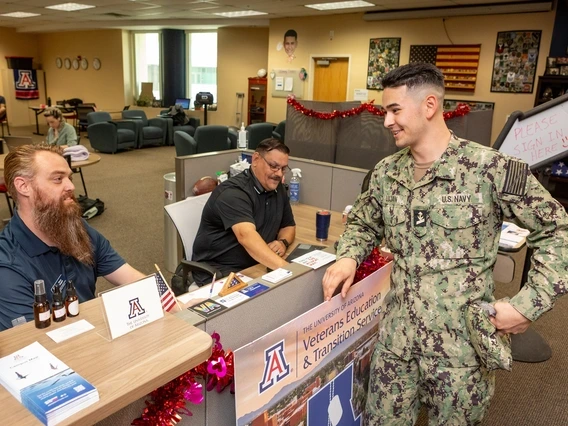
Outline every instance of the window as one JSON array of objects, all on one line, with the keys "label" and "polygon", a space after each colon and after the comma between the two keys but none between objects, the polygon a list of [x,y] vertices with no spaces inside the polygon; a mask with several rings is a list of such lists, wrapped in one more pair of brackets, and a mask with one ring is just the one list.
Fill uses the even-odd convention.
[{"label": "window", "polygon": [[187,33],[187,40],[189,64],[188,69],[188,85],[187,89],[188,97],[194,101],[198,92],[209,92],[213,94],[214,102],[217,102],[217,32],[213,33]]},{"label": "window", "polygon": [[153,33],[134,33],[135,65],[135,79],[136,83],[135,94],[137,100],[142,90],[142,83],[149,82],[153,83],[152,91],[155,99],[161,99],[161,72],[160,61],[161,57],[160,42],[160,35],[157,31]]}]

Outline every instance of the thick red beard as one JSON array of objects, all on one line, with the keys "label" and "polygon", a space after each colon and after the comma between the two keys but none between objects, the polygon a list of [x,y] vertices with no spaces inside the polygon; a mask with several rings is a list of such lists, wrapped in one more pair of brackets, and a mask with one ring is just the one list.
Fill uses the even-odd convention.
[{"label": "thick red beard", "polygon": [[[84,223],[81,217],[81,209],[76,199],[73,194],[64,194],[59,201],[48,201],[43,192],[38,188],[34,186],[36,197],[36,201],[33,212],[34,221],[39,230],[44,233],[63,254],[73,257],[83,263],[89,265],[94,265],[94,258],[92,245]],[[73,202],[66,202],[66,199],[72,198]]]}]

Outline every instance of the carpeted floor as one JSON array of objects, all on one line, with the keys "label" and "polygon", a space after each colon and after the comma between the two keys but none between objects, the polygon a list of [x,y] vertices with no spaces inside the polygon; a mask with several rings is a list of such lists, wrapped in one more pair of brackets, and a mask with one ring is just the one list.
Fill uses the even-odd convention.
[{"label": "carpeted floor", "polygon": [[[105,212],[100,216],[91,219],[89,223],[109,239],[116,250],[134,267],[145,273],[153,273],[155,263],[164,271],[164,174],[174,171],[175,151],[173,147],[151,147],[114,154],[101,154],[101,162],[83,169],[90,198],[99,198],[105,202]],[[511,373],[498,371],[496,391],[491,407],[483,425],[488,426],[568,426],[568,401],[566,397],[568,381],[568,340],[563,330],[568,321],[568,297],[558,302],[554,310],[544,316],[534,326],[545,338],[552,348],[553,357],[545,363],[533,364],[515,362]],[[511,284],[497,284],[497,297],[513,296],[521,283],[519,273]],[[43,137],[31,134],[35,127],[12,128],[12,135],[33,136],[35,141],[42,141]],[[6,219],[9,215],[6,203],[0,201],[0,216]],[[75,175],[76,194],[83,194],[79,175]],[[110,287],[104,279],[99,279],[97,285],[99,292]],[[427,425],[427,416],[423,411],[416,425]],[[91,149],[88,140],[83,131],[81,143]],[[517,261],[524,259],[521,252],[517,257]],[[166,273],[166,278],[170,278],[171,274]]]}]

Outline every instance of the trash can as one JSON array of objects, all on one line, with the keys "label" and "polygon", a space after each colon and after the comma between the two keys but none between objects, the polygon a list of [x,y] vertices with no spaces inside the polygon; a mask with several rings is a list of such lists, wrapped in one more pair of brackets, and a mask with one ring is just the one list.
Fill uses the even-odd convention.
[{"label": "trash can", "polygon": [[[175,226],[164,208],[164,245],[165,267],[169,272],[174,273],[180,261],[178,258],[178,234]],[[174,203],[176,200],[176,193],[175,189],[176,183],[176,176],[175,172],[164,174],[164,206]]]}]

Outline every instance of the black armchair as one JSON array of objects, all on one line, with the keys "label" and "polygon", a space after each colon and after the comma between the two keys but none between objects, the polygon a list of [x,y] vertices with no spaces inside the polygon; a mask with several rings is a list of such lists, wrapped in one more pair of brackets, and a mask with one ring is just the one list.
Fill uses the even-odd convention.
[{"label": "black armchair", "polygon": [[285,136],[286,120],[283,120],[276,126],[272,133],[273,137],[279,140],[283,143],[285,143]]},{"label": "black armchair", "polygon": [[146,145],[164,145],[166,142],[168,124],[166,119],[159,117],[148,119],[144,111],[140,110],[126,110],[122,112],[122,118],[126,120],[133,120],[137,123],[138,131],[138,143],[137,147],[140,148]]},{"label": "black armchair", "polygon": [[236,149],[236,141],[230,136],[228,127],[216,125],[207,125],[205,126],[200,126],[196,129],[194,138],[185,132],[178,131],[174,132],[174,143],[176,147],[176,155],[180,156],[233,149]]},{"label": "black armchair", "polygon": [[132,148],[136,148],[138,143],[137,126],[136,122],[128,120],[113,121],[109,113],[105,112],[91,112],[87,114],[88,127],[87,125],[87,131],[92,148],[98,151],[106,153],[114,153],[121,149]]},{"label": "black armchair", "polygon": [[274,123],[258,123],[250,124],[246,129],[248,132],[248,148],[254,150],[256,149],[259,143],[266,139],[273,137],[272,133],[274,129]]}]

